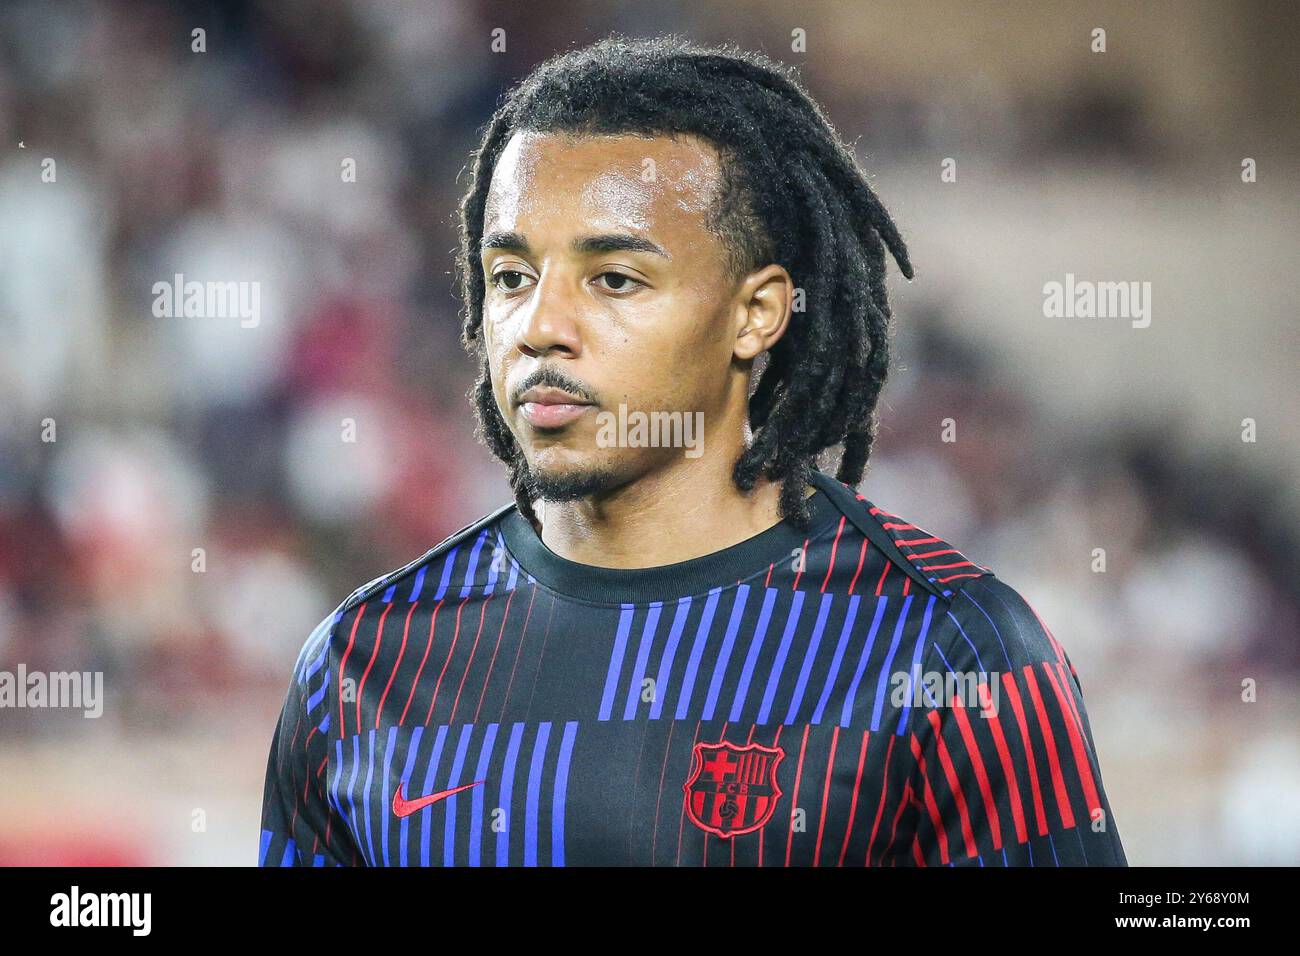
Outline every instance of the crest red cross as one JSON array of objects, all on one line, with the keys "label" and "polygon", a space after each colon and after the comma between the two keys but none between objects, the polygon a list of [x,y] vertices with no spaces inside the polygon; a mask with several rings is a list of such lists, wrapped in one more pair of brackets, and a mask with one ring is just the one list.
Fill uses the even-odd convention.
[{"label": "crest red cross", "polygon": [[769,821],[782,794],[777,779],[777,769],[786,752],[778,746],[770,747],[754,743],[743,746],[724,741],[719,743],[697,743],[692,753],[692,772],[683,787],[687,815],[696,826],[720,837],[737,836],[760,828]]}]

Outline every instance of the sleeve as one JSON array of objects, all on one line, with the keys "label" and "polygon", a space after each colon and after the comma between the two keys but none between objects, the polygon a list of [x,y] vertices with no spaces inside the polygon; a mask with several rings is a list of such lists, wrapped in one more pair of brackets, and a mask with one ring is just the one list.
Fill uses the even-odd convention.
[{"label": "sleeve", "polygon": [[1079,681],[1069,658],[1033,609],[1017,591],[990,574],[971,581],[953,597],[920,669],[918,704],[909,724],[908,744],[913,760],[905,791],[914,809],[915,828],[911,847],[900,848],[899,865],[1008,866],[1128,866],[1120,836],[1107,799]]},{"label": "sleeve", "polygon": [[330,667],[329,660],[330,637],[335,619],[333,614],[315,628],[299,653],[272,739],[264,784],[258,866],[335,866],[352,857],[347,845],[348,829],[329,803],[327,783]]}]

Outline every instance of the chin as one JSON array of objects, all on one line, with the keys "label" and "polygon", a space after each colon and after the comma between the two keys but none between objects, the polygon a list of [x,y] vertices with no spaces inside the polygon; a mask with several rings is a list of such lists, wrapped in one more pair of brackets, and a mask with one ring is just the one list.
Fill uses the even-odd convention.
[{"label": "chin", "polygon": [[626,480],[619,470],[607,464],[601,463],[580,464],[576,463],[556,464],[534,462],[527,465],[524,478],[530,499],[557,502],[575,500],[615,488]]}]

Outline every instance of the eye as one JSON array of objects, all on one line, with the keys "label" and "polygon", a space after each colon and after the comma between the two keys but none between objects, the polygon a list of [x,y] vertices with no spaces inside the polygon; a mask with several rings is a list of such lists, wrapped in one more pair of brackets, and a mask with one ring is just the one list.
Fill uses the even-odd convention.
[{"label": "eye", "polygon": [[619,293],[630,292],[632,288],[644,284],[622,273],[611,271],[607,271],[597,276],[597,280],[607,278],[614,280],[615,284],[608,284],[604,287],[609,291]]},{"label": "eye", "polygon": [[[523,287],[523,280],[528,279],[527,275],[517,270],[502,270],[491,277],[491,284],[499,290],[504,291],[517,291]],[[504,285],[500,281],[505,277],[512,277],[511,281]]]}]

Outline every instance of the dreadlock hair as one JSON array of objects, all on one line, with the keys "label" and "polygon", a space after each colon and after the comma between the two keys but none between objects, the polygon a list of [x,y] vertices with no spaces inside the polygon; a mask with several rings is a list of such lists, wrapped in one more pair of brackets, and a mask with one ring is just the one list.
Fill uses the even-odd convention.
[{"label": "dreadlock hair", "polygon": [[782,265],[805,296],[805,311],[793,313],[786,332],[769,351],[747,406],[752,439],[733,467],[733,481],[749,492],[761,474],[781,483],[780,514],[803,531],[811,521],[803,491],[820,455],[827,447],[844,445],[835,477],[852,487],[860,484],[875,436],[876,405],[888,371],[891,314],[885,289],[886,247],[908,280],[913,272],[903,240],[858,165],[821,110],[785,68],[766,57],[727,45],[703,48],[674,35],[642,40],[614,35],[546,61],[508,93],[487,126],[482,143],[472,155],[472,179],[459,207],[460,245],[456,265],[465,312],[461,341],[480,361],[479,377],[470,390],[482,441],[508,466],[518,509],[535,527],[539,526],[528,492],[527,464],[495,402],[482,330],[485,283],[479,258],[486,198],[498,156],[515,131],[585,135],[698,135],[718,151],[720,184],[706,223],[725,247],[730,279],[773,262]]}]

